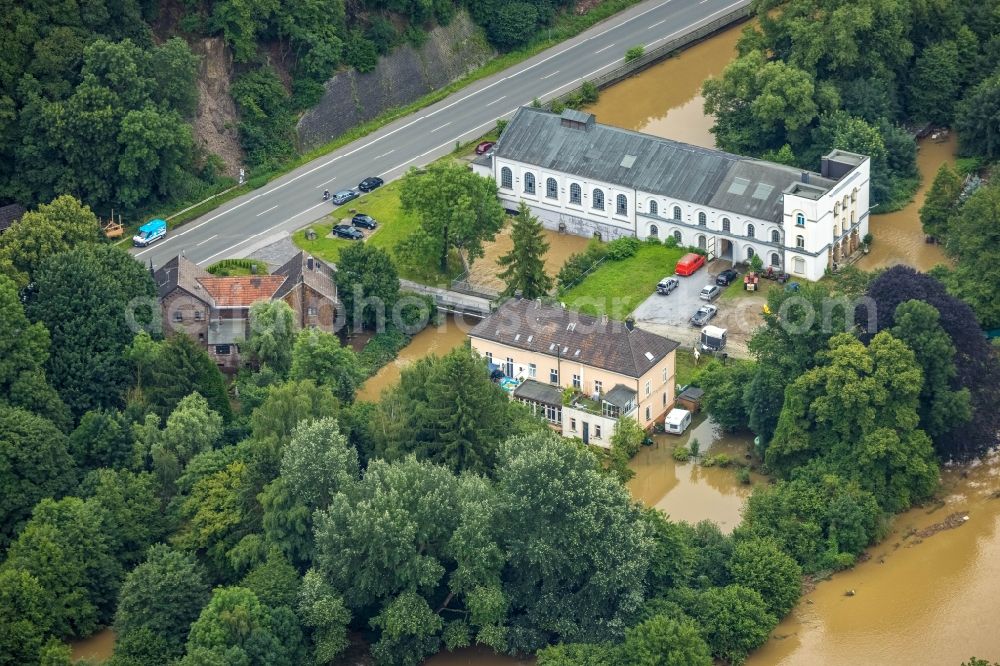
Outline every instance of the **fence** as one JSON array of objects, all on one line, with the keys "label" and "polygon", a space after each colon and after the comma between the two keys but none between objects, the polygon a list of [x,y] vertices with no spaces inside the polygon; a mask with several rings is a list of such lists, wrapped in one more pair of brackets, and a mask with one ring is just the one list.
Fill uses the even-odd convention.
[{"label": "fence", "polygon": [[[742,6],[686,34],[667,41],[662,45],[649,50],[639,57],[627,62],[608,72],[580,83],[592,83],[600,89],[618,82],[627,77],[652,65],[676,51],[696,42],[732,24],[748,19],[753,14],[751,4],[748,2]],[[556,102],[563,104],[576,98],[580,91],[580,86],[554,98],[545,103],[546,108],[550,108]]]}]

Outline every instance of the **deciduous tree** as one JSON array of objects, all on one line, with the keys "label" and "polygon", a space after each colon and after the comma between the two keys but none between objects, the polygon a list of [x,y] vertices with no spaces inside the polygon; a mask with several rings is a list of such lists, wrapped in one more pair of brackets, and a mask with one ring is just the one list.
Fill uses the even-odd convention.
[{"label": "deciduous tree", "polygon": [[281,466],[281,475],[293,496],[311,511],[327,507],[335,493],[349,490],[359,478],[358,454],[340,431],[335,419],[325,418],[320,420],[302,423],[296,429],[290,441],[284,448]]},{"label": "deciduous tree", "polygon": [[924,232],[939,239],[947,238],[949,230],[949,222],[958,213],[958,199],[962,189],[962,182],[959,176],[946,162],[940,167],[921,207],[919,213]]},{"label": "deciduous tree", "polygon": [[335,278],[338,296],[344,308],[348,322],[353,329],[384,327],[399,297],[400,285],[397,270],[387,252],[368,243],[357,243],[343,249],[338,260]]},{"label": "deciduous tree", "polygon": [[244,346],[246,360],[257,365],[270,367],[281,376],[287,376],[292,362],[292,348],[297,332],[294,312],[288,304],[281,300],[257,302],[250,307],[250,334]]},{"label": "deciduous tree", "polygon": [[700,635],[698,626],[689,617],[675,618],[659,615],[626,630],[626,640],[621,648],[622,656],[622,663],[632,666],[709,666],[713,663],[708,646]]},{"label": "deciduous tree", "polygon": [[168,337],[158,348],[150,368],[150,376],[145,382],[144,393],[155,413],[166,419],[185,398],[193,393],[203,396],[209,407],[227,422],[232,418],[232,412],[224,378],[216,365],[208,355],[206,350],[186,335],[179,334]]},{"label": "deciduous tree", "polygon": [[733,582],[758,592],[774,615],[780,619],[797,603],[801,589],[802,570],[797,563],[772,540],[754,538],[736,541],[728,567]]},{"label": "deciduous tree", "polygon": [[291,353],[292,359],[290,376],[293,381],[312,380],[319,386],[328,386],[337,399],[343,403],[349,403],[353,401],[355,394],[365,378],[365,372],[357,355],[351,348],[342,346],[336,335],[315,329],[301,330],[296,337]]}]

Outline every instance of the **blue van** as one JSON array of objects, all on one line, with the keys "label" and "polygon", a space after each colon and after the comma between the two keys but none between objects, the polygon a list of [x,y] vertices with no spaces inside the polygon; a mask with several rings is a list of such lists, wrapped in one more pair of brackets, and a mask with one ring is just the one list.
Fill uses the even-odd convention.
[{"label": "blue van", "polygon": [[133,237],[134,246],[139,247],[144,247],[166,236],[167,226],[166,220],[160,219],[154,219],[139,228],[139,233]]}]

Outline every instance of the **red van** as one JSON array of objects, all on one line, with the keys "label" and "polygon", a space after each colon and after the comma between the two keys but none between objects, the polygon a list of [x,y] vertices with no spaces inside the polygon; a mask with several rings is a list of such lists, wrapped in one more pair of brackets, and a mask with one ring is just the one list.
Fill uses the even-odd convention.
[{"label": "red van", "polygon": [[705,256],[695,253],[688,253],[681,258],[677,263],[675,269],[675,274],[682,276],[690,276],[705,264]]}]

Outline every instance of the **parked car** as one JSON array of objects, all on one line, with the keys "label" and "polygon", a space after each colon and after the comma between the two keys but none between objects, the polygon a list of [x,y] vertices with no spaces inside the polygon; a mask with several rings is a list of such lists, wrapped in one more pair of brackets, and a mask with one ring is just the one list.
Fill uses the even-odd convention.
[{"label": "parked car", "polygon": [[376,177],[367,177],[359,183],[358,188],[361,192],[369,192],[383,185],[384,183],[383,179]]},{"label": "parked car", "polygon": [[494,146],[494,142],[489,141],[485,141],[480,143],[476,146],[475,153],[478,155],[482,155],[490,151]]},{"label": "parked car", "polygon": [[717,285],[706,285],[701,291],[699,295],[700,300],[712,301],[720,295],[722,291],[721,287]]},{"label": "parked car", "polygon": [[679,281],[673,275],[662,279],[657,285],[656,292],[661,295],[668,295],[679,285]]},{"label": "parked car", "polygon": [[332,197],[332,203],[339,206],[360,196],[359,192],[355,190],[343,190],[335,193]]},{"label": "parked car", "polygon": [[361,227],[372,230],[376,228],[378,224],[376,220],[368,215],[364,214],[355,214],[352,219],[352,225],[356,227]]},{"label": "parked car", "polygon": [[165,237],[167,232],[167,224],[165,220],[161,219],[154,219],[141,226],[138,234],[133,237],[133,245],[137,247],[145,247],[158,240]]},{"label": "parked car", "polygon": [[360,240],[364,238],[364,234],[359,230],[351,225],[347,224],[338,224],[332,230],[335,236],[352,240]]},{"label": "parked car", "polygon": [[682,276],[690,276],[705,264],[705,256],[695,253],[688,253],[678,260],[675,269],[675,274]]},{"label": "parked car", "polygon": [[690,319],[691,326],[698,327],[704,327],[717,313],[718,309],[716,306],[706,304],[699,308],[696,312]]},{"label": "parked car", "polygon": [[730,268],[723,271],[716,277],[716,284],[722,286],[728,286],[740,276],[735,269]]}]

